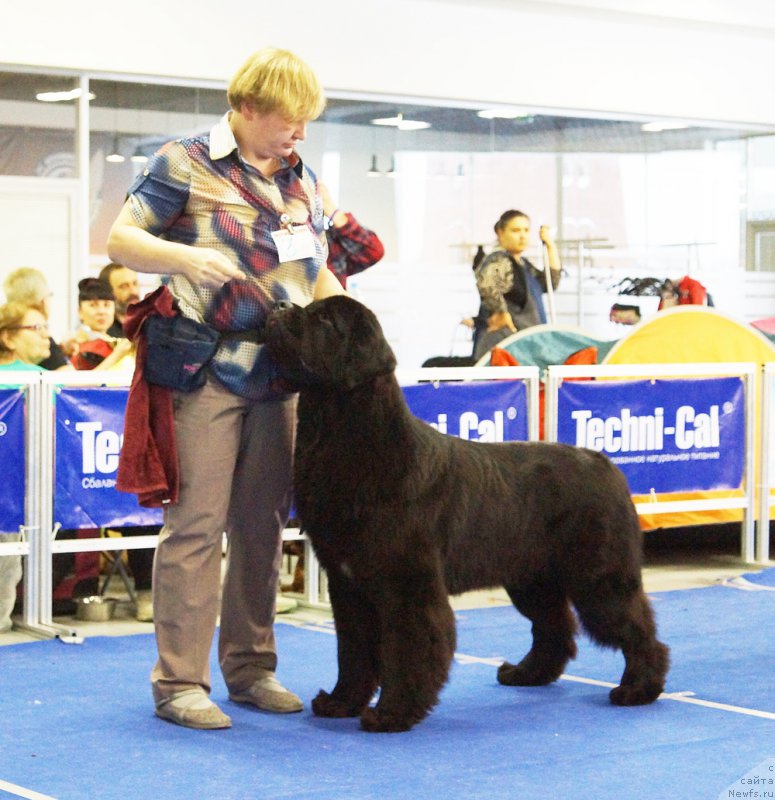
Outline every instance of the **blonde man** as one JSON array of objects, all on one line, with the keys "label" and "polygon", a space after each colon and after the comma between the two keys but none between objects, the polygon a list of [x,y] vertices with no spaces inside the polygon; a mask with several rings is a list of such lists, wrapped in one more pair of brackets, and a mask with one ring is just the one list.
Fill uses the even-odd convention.
[{"label": "blonde man", "polygon": [[343,290],[328,268],[322,204],[317,179],[294,150],[306,135],[307,124],[321,113],[325,103],[322,89],[312,70],[292,52],[267,47],[251,56],[232,79],[227,92],[231,109],[208,134],[176,140],[162,147],[132,187],[108,239],[109,258],[139,272],[169,274],[169,287],[182,313],[227,334],[209,365],[205,387],[189,393],[175,392],[174,405],[180,479],[179,502],[167,504],[154,567],[153,600],[158,659],[151,676],[156,715],[171,722],[193,728],[230,728],[231,720],[210,699],[209,653],[217,619],[222,531],[228,531],[227,569],[223,583],[219,645],[220,666],[232,700],[276,713],[301,711],[302,702],[275,679],[277,661],[273,625],[281,552],[281,533],[289,513],[296,398],[278,392],[269,366],[255,335],[278,300],[303,304]]}]

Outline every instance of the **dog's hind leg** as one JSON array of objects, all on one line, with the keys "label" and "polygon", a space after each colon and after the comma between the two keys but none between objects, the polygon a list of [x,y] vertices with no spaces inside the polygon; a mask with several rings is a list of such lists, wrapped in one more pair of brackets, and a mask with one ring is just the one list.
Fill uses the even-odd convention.
[{"label": "dog's hind leg", "polygon": [[368,705],[379,685],[378,662],[379,638],[379,620],[373,604],[361,593],[356,591],[350,579],[330,569],[328,586],[337,634],[338,670],[337,684],[330,694],[321,690],[312,702],[312,710],[318,717],[358,717]]},{"label": "dog's hind leg", "polygon": [[566,663],[577,655],[574,637],[576,630],[576,622],[565,594],[560,588],[549,582],[538,581],[522,588],[505,587],[508,594],[517,609],[532,622],[532,647],[520,663],[515,665],[505,662],[498,669],[497,677],[500,684],[526,686],[545,685],[557,680],[562,673]]},{"label": "dog's hind leg", "polygon": [[455,620],[441,576],[422,575],[389,580],[385,580],[385,588],[380,593],[379,609],[381,630],[381,692],[376,706],[366,709],[360,718],[364,730],[371,732],[394,732],[407,730],[424,718],[437,703],[440,691],[447,679],[455,648]]},{"label": "dog's hind leg", "polygon": [[627,581],[617,575],[606,577],[595,582],[582,596],[574,597],[574,602],[583,626],[596,642],[602,645],[621,649],[625,660],[625,667],[619,686],[610,691],[610,701],[617,705],[639,705],[654,702],[663,690],[669,665],[669,648],[656,639],[656,628],[650,603],[637,580]]}]

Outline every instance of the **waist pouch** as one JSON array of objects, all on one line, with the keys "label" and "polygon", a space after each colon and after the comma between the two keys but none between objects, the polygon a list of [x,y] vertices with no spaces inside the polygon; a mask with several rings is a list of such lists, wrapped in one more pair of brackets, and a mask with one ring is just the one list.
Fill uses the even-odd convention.
[{"label": "waist pouch", "polygon": [[146,319],[143,326],[147,347],[144,368],[145,379],[150,383],[185,392],[190,392],[202,387],[206,380],[206,366],[216,352],[220,338],[218,332],[206,324],[181,316],[168,317],[153,315]]}]

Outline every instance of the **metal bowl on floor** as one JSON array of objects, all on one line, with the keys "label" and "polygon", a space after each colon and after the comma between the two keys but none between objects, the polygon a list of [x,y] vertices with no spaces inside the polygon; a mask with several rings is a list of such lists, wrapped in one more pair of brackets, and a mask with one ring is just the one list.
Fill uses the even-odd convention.
[{"label": "metal bowl on floor", "polygon": [[114,615],[117,602],[116,598],[94,595],[75,599],[76,607],[76,618],[80,620],[89,621],[107,621],[112,619]]}]

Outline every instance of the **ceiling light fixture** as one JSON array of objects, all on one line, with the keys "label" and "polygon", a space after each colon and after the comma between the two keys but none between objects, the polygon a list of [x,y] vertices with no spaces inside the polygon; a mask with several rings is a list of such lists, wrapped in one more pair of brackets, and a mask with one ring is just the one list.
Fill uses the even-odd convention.
[{"label": "ceiling light fixture", "polygon": [[105,158],[106,161],[112,163],[121,163],[125,161],[125,157],[120,153],[119,148],[119,143],[118,136],[114,136],[113,140],[113,144],[112,148],[110,152]]},{"label": "ceiling light fixture", "polygon": [[377,165],[377,154],[373,154],[371,162],[371,166],[367,174],[368,177],[380,177],[381,173]]},{"label": "ceiling light fixture", "polygon": [[690,126],[684,123],[664,121],[665,122],[652,122],[641,124],[641,130],[645,132],[660,132],[668,130],[677,130],[686,129]]},{"label": "ceiling light fixture", "polygon": [[[43,102],[62,102],[74,100],[80,98],[82,93],[81,88],[75,88],[68,91],[60,91],[40,92],[36,94],[36,100]],[[90,102],[96,98],[95,93],[89,92],[87,98]]]},{"label": "ceiling light fixture", "polygon": [[431,123],[417,120],[412,120],[404,119],[403,114],[400,113],[393,117],[373,119],[371,121],[372,124],[382,126],[395,127],[399,130],[405,131],[409,131],[426,129],[431,127]]},{"label": "ceiling light fixture", "polygon": [[389,178],[395,178],[399,175],[395,165],[395,157],[391,155],[390,167],[386,174]]},{"label": "ceiling light fixture", "polygon": [[528,119],[532,119],[531,115],[526,114],[522,111],[516,108],[502,107],[498,108],[493,108],[483,109],[477,112],[477,116],[484,119],[518,119],[523,118]]},{"label": "ceiling light fixture", "polygon": [[148,156],[143,153],[139,145],[135,149],[130,159],[133,163],[146,163],[148,160]]}]

